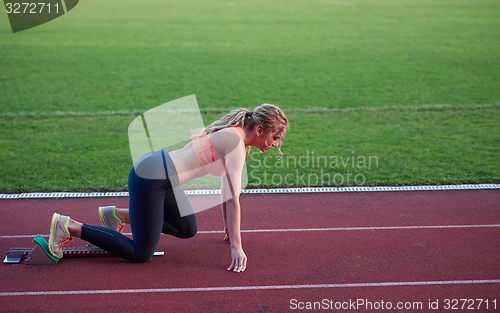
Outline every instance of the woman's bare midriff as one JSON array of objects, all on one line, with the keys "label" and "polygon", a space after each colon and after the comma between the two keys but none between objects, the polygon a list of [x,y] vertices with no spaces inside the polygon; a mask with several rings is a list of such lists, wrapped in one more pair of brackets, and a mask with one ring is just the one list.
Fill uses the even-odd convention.
[{"label": "woman's bare midriff", "polygon": [[182,149],[171,151],[170,150],[169,154],[176,169],[178,176],[179,181],[179,185],[182,185],[188,181],[202,176],[207,175],[207,172],[200,163],[196,156],[192,147],[192,143],[191,142],[182,148]]}]

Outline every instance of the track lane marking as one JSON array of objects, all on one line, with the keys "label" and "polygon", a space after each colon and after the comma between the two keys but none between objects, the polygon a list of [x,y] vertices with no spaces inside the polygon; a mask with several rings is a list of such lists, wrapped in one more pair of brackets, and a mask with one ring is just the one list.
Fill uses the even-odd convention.
[{"label": "track lane marking", "polygon": [[170,288],[148,289],[125,289],[103,290],[89,290],[51,291],[21,292],[0,292],[0,296],[4,297],[23,296],[36,296],[59,295],[80,295],[103,294],[146,293],[163,293],[186,292],[226,291],[270,290],[295,289],[328,288],[381,287],[404,286],[418,286],[441,285],[481,284],[500,284],[500,279],[493,279],[489,280],[465,280],[443,281],[428,281],[406,282],[391,282],[369,283],[355,283],[333,284],[287,285],[250,286],[207,287],[189,288]]},{"label": "track lane marking", "polygon": [[[256,233],[279,232],[299,232],[322,231],[349,231],[372,230],[390,230],[413,229],[437,229],[470,228],[487,228],[500,227],[500,224],[485,224],[481,225],[439,225],[417,226],[385,226],[363,227],[349,227],[327,228],[311,228],[289,229],[263,229],[245,230],[241,230],[242,233]],[[34,238],[36,235],[14,235],[10,236],[6,235],[7,236],[0,236],[0,239]],[[200,231],[196,234],[223,234],[225,231]],[[132,235],[132,233],[124,233],[124,235]],[[50,235],[42,235],[42,237],[47,237]]]}]

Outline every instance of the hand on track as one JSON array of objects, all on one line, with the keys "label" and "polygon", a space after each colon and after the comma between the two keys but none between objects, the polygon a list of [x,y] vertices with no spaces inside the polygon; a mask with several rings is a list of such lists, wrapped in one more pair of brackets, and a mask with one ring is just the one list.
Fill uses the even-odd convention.
[{"label": "hand on track", "polygon": [[232,269],[234,273],[235,272],[243,272],[246,268],[247,262],[247,258],[242,248],[232,248],[231,251],[232,262],[230,266],[227,270],[229,271]]}]

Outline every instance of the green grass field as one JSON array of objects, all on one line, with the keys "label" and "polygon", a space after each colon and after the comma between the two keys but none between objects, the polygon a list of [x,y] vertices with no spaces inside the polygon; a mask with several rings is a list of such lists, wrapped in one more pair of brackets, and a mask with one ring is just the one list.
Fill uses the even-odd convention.
[{"label": "green grass field", "polygon": [[127,135],[128,125],[138,114],[169,101],[195,93],[206,124],[235,107],[252,108],[262,103],[278,104],[289,117],[290,129],[282,148],[285,157],[281,162],[275,159],[277,152],[255,153],[246,159],[250,187],[266,187],[372,185],[407,185],[500,182],[500,2],[493,0],[463,1],[356,0],[258,1],[88,1],[81,1],[72,11],[49,23],[18,33],[12,34],[6,12],[0,14],[0,158],[0,192],[126,190],[128,172],[132,164]]}]

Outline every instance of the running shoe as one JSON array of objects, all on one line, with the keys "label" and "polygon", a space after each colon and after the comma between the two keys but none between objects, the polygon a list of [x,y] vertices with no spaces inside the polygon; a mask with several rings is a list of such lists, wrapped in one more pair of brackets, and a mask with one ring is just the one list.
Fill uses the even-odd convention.
[{"label": "running shoe", "polygon": [[72,239],[69,233],[68,225],[70,218],[67,216],[65,216],[55,213],[54,212],[51,222],[49,240],[48,244],[50,253],[54,256],[60,259],[63,257],[62,246]]},{"label": "running shoe", "polygon": [[118,233],[122,233],[125,225],[116,215],[115,208],[117,207],[113,206],[107,206],[103,207],[99,207],[99,215],[101,222],[103,226],[114,230],[120,232]]}]

